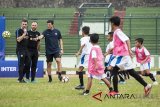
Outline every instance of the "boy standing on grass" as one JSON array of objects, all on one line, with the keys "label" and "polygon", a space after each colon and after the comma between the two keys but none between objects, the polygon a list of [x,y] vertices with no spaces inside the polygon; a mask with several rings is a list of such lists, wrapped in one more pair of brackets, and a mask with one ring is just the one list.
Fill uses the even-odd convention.
[{"label": "boy standing on grass", "polygon": [[76,54],[76,57],[81,54],[81,57],[79,65],[79,77],[80,85],[79,85],[74,88],[79,90],[80,89],[84,89],[83,73],[84,72],[82,72],[85,66],[86,68],[88,65],[89,54],[92,46],[90,42],[90,37],[88,36],[89,34],[90,28],[88,26],[84,26],[82,29],[82,36],[84,36],[80,39],[81,43],[81,46],[79,50]]},{"label": "boy standing on grass", "polygon": [[116,16],[114,16],[110,18],[111,25],[112,27],[112,31],[114,32],[113,37],[113,42],[114,46],[113,51],[113,55],[115,55],[116,56],[111,63],[111,65],[110,69],[112,70],[113,78],[113,82],[114,92],[110,94],[114,95],[118,94],[119,90],[118,92],[118,77],[117,77],[119,69],[120,70],[124,70],[128,71],[130,75],[136,79],[140,84],[144,86],[144,90],[145,94],[143,95],[148,96],[151,90],[152,86],[151,84],[147,84],[143,79],[134,69],[133,64],[131,58],[130,39],[129,41],[129,39],[122,31],[119,27],[120,23],[120,17]]},{"label": "boy standing on grass", "polygon": [[113,89],[112,88],[109,81],[106,78],[106,73],[105,75],[104,70],[103,59],[104,59],[102,51],[99,45],[98,46],[99,36],[98,34],[91,34],[90,36],[90,40],[93,46],[91,49],[89,56],[88,71],[88,81],[86,89],[83,93],[83,95],[88,95],[90,91],[92,84],[92,79],[95,78],[101,80],[106,84],[110,91],[111,93]]},{"label": "boy standing on grass", "polygon": [[139,62],[140,64],[141,75],[145,76],[149,76],[153,82],[153,85],[158,85],[158,83],[151,72],[150,71],[150,62],[151,60],[149,51],[143,46],[143,40],[144,42],[143,38],[137,38],[135,41],[135,47],[134,47],[130,50],[133,50],[131,51],[135,53],[138,64]]}]

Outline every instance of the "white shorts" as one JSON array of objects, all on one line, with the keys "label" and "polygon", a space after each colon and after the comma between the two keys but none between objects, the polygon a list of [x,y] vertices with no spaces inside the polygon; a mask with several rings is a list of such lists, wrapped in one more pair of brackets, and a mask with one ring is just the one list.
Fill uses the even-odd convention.
[{"label": "white shorts", "polygon": [[89,79],[90,78],[94,78],[100,80],[106,78],[108,76],[106,74],[98,75],[99,76],[96,75],[88,74]]},{"label": "white shorts", "polygon": [[79,67],[82,66],[86,68],[88,68],[88,65],[89,55],[81,55],[80,61],[78,65]]},{"label": "white shorts", "polygon": [[130,56],[116,56],[111,63],[111,66],[114,67],[117,65],[120,69],[121,70],[127,70],[135,68],[135,67],[132,61]]},{"label": "white shorts", "polygon": [[111,63],[115,57],[115,56],[112,55],[114,54],[110,54],[106,56],[105,59],[105,67],[111,66],[110,65]]},{"label": "white shorts", "polygon": [[143,71],[149,69],[150,69],[150,62],[146,62],[148,63],[140,64],[140,70]]}]

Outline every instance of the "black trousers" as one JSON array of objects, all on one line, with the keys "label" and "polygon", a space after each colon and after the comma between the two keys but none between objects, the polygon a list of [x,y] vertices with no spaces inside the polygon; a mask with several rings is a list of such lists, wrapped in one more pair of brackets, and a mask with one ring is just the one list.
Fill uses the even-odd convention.
[{"label": "black trousers", "polygon": [[31,66],[26,66],[25,71],[26,69],[26,78],[29,79],[30,77],[30,70],[31,72],[31,81],[33,81],[34,80],[36,75],[36,71],[38,59],[38,50],[29,50],[29,58],[30,56],[29,65]]},{"label": "black trousers", "polygon": [[23,78],[26,70],[25,69],[25,68],[29,68],[30,64],[30,60],[29,53],[27,50],[17,50],[16,54],[17,52],[18,63],[18,67],[19,71],[18,69],[19,76],[18,80],[21,81]]}]

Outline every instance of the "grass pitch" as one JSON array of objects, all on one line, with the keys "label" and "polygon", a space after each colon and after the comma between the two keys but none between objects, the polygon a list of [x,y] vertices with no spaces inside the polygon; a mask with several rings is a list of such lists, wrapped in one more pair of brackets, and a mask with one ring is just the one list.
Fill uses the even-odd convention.
[{"label": "grass pitch", "polygon": [[[104,99],[105,94],[108,93],[108,88],[106,92],[106,86],[103,84],[99,84],[100,80],[93,80],[93,84],[90,95],[88,96],[84,96],[80,95],[82,92],[82,90],[79,91],[74,89],[75,86],[78,85],[78,76],[69,76],[70,80],[68,83],[63,83],[58,81],[57,76],[54,75],[53,82],[51,83],[47,83],[47,77],[41,78],[37,78],[37,83],[33,84],[34,83],[21,84],[16,82],[16,78],[1,78],[0,81],[0,107],[106,107],[104,106],[111,107],[135,107],[139,106],[144,107],[158,107],[160,103],[160,85],[156,86],[153,86],[152,91],[149,97],[148,98],[144,98],[143,96],[144,92],[143,93],[143,88],[137,81],[132,78],[126,81],[128,82],[124,85],[119,85],[119,89],[121,94],[132,94],[136,97],[134,98],[129,99],[125,98],[126,99],[119,98],[121,99],[106,98]],[[101,95],[102,102],[95,100],[92,96],[97,93],[101,92],[102,90],[102,97]],[[148,78],[143,78],[150,83],[152,83],[150,79]],[[160,81],[160,77],[157,76],[157,80]],[[85,85],[87,81],[86,75],[85,78]]]}]

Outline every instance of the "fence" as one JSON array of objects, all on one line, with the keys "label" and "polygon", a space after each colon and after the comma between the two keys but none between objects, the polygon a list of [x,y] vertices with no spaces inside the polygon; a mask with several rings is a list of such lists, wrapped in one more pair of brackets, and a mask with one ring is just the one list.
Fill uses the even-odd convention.
[{"label": "fence", "polygon": [[[109,17],[103,15],[97,16],[89,16],[87,17],[83,16],[83,17],[76,14],[74,16],[50,15],[32,15],[26,14],[28,15],[13,15],[15,16],[8,15],[4,15],[6,18],[6,30],[9,30],[12,34],[10,39],[6,39],[6,55],[15,55],[16,42],[15,35],[15,30],[20,27],[21,19],[25,17],[26,18],[28,19],[29,23],[28,29],[29,28],[30,30],[30,26],[31,22],[36,20],[38,23],[38,31],[43,32],[47,27],[46,21],[49,19],[53,19],[55,23],[54,22],[55,27],[61,31],[63,37],[64,45],[64,51],[66,55],[73,55],[78,49],[80,45],[80,41],[79,41],[81,37],[79,33],[80,27],[81,26],[83,22],[97,22],[104,23],[103,31],[104,31],[100,36],[100,41],[99,43],[103,50],[104,52],[105,50],[106,44],[108,43],[105,36],[105,31],[107,27],[106,23],[108,22]],[[145,41],[144,40],[144,44],[148,49],[152,55],[156,55],[159,54],[160,50],[160,17],[137,17],[127,16],[123,18],[123,31],[130,37],[131,41],[131,45],[134,46],[134,41],[136,37],[143,37]],[[44,54],[45,52],[44,46],[45,44],[43,39],[41,42],[41,53]],[[97,27],[99,26],[95,27],[95,31],[96,33],[96,28],[99,28]]]}]

